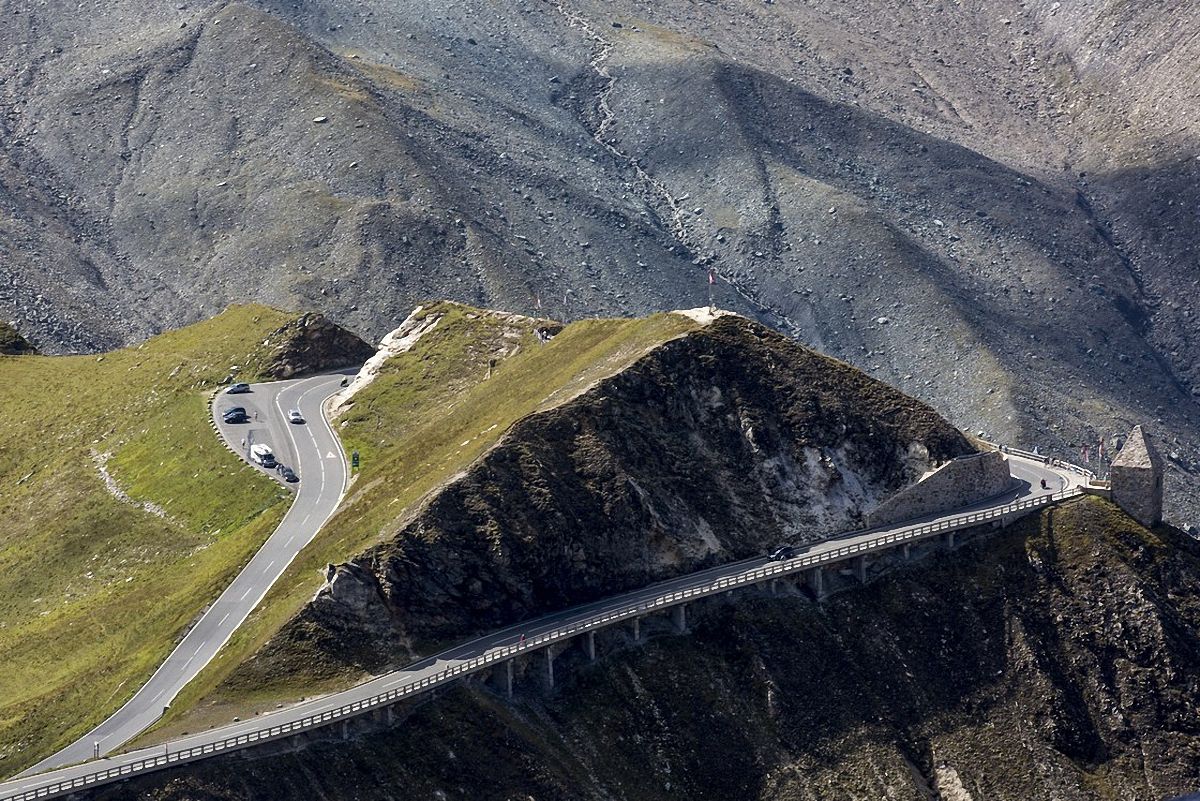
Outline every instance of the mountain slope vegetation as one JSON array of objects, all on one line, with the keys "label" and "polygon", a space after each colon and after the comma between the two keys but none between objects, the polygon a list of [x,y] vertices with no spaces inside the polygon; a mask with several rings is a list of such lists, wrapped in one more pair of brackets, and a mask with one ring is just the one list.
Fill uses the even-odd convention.
[{"label": "mountain slope vegetation", "polygon": [[135,347],[92,356],[0,356],[0,635],[0,774],[12,775],[86,732],[121,704],[147,678],[195,616],[212,600],[271,532],[290,502],[290,493],[246,465],[223,446],[211,427],[208,397],[231,374],[248,380],[270,370],[291,338],[289,323],[300,317],[260,306],[232,307],[211,321],[161,335]]}]

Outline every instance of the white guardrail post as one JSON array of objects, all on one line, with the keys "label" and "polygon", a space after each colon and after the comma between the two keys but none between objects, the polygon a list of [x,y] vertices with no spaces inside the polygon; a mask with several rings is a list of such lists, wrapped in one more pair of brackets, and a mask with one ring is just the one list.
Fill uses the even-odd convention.
[{"label": "white guardrail post", "polygon": [[[170,765],[189,762],[217,753],[275,739],[335,722],[381,705],[394,703],[523,652],[535,650],[590,630],[594,630],[690,599],[717,594],[760,582],[768,578],[802,571],[811,567],[844,560],[854,555],[888,548],[895,544],[924,538],[939,532],[969,527],[1019,512],[1025,512],[1084,494],[1081,488],[1074,487],[1053,494],[1024,499],[999,507],[969,513],[884,534],[870,540],[768,564],[737,575],[719,578],[707,585],[672,591],[649,600],[600,613],[515,644],[499,647],[401,687],[296,720],[237,735],[214,742],[190,747],[102,770],[2,797],[0,801],[28,801],[60,795],[98,783],[106,783]],[[1094,475],[1082,468],[1057,461],[1061,467],[1085,475]],[[1007,449],[1009,453],[1025,456],[1028,452]],[[1029,454],[1030,458],[1045,459],[1038,454]]]}]

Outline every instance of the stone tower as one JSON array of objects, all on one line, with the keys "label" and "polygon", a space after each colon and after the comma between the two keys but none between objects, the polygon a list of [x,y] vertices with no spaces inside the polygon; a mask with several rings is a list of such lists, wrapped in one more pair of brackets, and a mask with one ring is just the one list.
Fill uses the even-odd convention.
[{"label": "stone tower", "polygon": [[1132,431],[1111,465],[1110,474],[1113,500],[1128,514],[1147,527],[1162,523],[1163,497],[1163,470],[1161,458],[1138,424]]}]

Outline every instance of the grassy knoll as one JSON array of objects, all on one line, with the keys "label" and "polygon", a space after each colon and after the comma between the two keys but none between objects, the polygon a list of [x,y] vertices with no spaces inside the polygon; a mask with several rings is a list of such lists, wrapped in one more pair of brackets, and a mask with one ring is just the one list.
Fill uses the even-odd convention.
[{"label": "grassy knoll", "polygon": [[[204,728],[275,704],[348,684],[360,676],[337,676],[314,683],[299,665],[296,674],[239,676],[238,667],[259,650],[322,584],[321,570],[327,563],[344,561],[398,530],[430,494],[469,466],[521,418],[565,402],[604,377],[611,376],[660,343],[699,327],[683,315],[661,314],[642,319],[585,320],[569,325],[547,343],[539,343],[533,332],[535,320],[475,311],[455,304],[437,304],[424,312],[443,317],[410,351],[390,361],[374,382],[355,397],[355,405],[341,418],[340,432],[347,449],[356,448],[362,456],[362,469],[338,513],[292,565],[215,661],[180,695],[170,716],[152,734],[153,739]],[[487,379],[489,361],[495,359],[492,375]]]},{"label": "grassy knoll", "polygon": [[[287,506],[288,493],[243,464],[219,443],[209,424],[206,395],[236,364],[242,377],[254,377],[270,360],[274,344],[266,340],[292,316],[259,306],[236,307],[209,321],[159,336],[139,346],[98,356],[0,356],[0,775],[11,775],[83,734],[124,701],[148,677],[196,615],[211,601],[270,533]],[[96,455],[107,455],[107,469],[129,497],[117,498],[102,480]]]}]

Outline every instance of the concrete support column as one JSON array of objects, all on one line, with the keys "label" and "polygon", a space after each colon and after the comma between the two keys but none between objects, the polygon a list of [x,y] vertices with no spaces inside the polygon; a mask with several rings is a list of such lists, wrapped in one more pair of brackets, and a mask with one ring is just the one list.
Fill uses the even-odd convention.
[{"label": "concrete support column", "polygon": [[341,736],[343,740],[350,740],[350,720],[344,720],[341,725]]},{"label": "concrete support column", "polygon": [[901,548],[902,558],[906,561],[911,558],[911,543],[904,543]]},{"label": "concrete support column", "polygon": [[595,634],[595,630],[590,630],[585,634],[584,643],[585,651],[590,662],[591,661],[595,661],[596,657]]},{"label": "concrete support column", "polygon": [[819,600],[823,598],[825,593],[823,568],[819,567],[815,567],[808,570],[806,579],[808,586],[812,591],[815,597]]},{"label": "concrete support column", "polygon": [[675,631],[680,634],[687,632],[686,604],[680,604],[672,608],[672,621]]},{"label": "concrete support column", "polygon": [[769,583],[769,591],[771,596],[779,596],[779,579],[772,579]]},{"label": "concrete support column", "polygon": [[501,678],[501,682],[507,699],[512,700],[513,696],[514,678],[514,663],[511,658],[503,663],[503,673]]},{"label": "concrete support column", "polygon": [[388,726],[394,725],[395,721],[395,715],[394,706],[388,705],[385,709],[385,721]]},{"label": "concrete support column", "polygon": [[548,647],[544,649],[546,669],[546,682],[547,688],[552,690],[555,684],[554,669],[554,656],[552,647]]},{"label": "concrete support column", "polygon": [[949,550],[953,550],[956,545],[956,531],[948,531],[943,533],[942,538],[945,545]]},{"label": "concrete support column", "polygon": [[853,567],[856,577],[860,583],[865,583],[867,578],[867,557],[863,555],[853,559]]},{"label": "concrete support column", "polygon": [[639,643],[641,641],[640,636],[640,618],[635,617],[633,620],[633,639],[635,643]]}]

